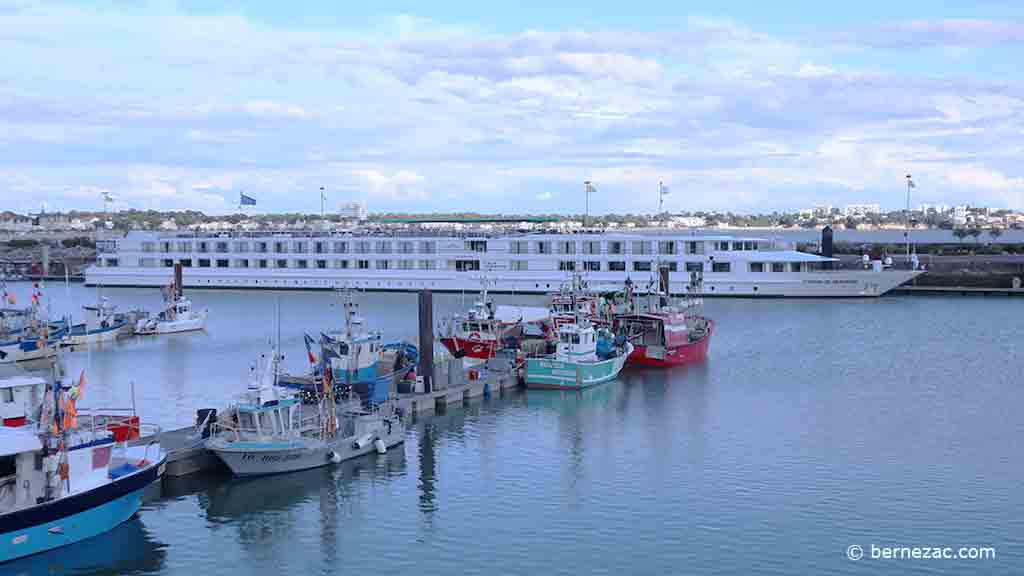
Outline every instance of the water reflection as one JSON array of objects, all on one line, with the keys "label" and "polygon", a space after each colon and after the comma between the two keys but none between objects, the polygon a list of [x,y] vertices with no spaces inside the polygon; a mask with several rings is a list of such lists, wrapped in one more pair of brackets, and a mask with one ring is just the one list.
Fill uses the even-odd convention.
[{"label": "water reflection", "polygon": [[152,573],[164,568],[166,553],[165,546],[154,540],[137,515],[106,533],[84,541],[55,550],[21,559],[4,565],[2,571],[5,576],[73,575],[93,575],[100,576],[130,573]]}]

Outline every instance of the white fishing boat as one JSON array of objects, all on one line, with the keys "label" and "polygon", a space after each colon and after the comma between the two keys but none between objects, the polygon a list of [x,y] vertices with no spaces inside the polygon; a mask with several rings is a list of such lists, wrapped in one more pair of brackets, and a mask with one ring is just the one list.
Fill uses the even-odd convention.
[{"label": "white fishing boat", "polygon": [[86,322],[71,326],[65,339],[68,344],[79,345],[115,340],[124,330],[128,324],[126,317],[116,312],[116,307],[108,302],[108,298],[102,297],[97,305],[84,306],[86,317]]},{"label": "white fishing boat", "polygon": [[[122,419],[76,410],[74,405],[75,387],[50,386],[43,379],[21,377],[5,389],[13,389],[12,395],[29,401],[39,396],[38,388],[45,388],[38,410],[26,410],[39,418],[35,421],[26,421],[26,416],[17,417],[20,421],[0,428],[0,563],[75,543],[107,532],[128,519],[139,510],[143,490],[162,476],[165,454],[158,444],[129,446],[127,441],[132,435],[119,432],[134,427],[137,438],[138,421],[132,417]],[[34,390],[23,395],[25,388]]]},{"label": "white fishing boat", "polygon": [[140,318],[135,322],[134,333],[140,335],[166,334],[205,330],[208,311],[195,311],[191,301],[182,294],[182,268],[179,263],[175,268],[174,280],[167,286],[161,287],[165,307],[157,315]]},{"label": "white fishing boat", "polygon": [[295,392],[275,385],[278,357],[275,351],[270,358],[264,358],[254,381],[245,394],[224,413],[218,415],[213,435],[206,443],[207,448],[216,454],[236,476],[252,476],[290,472],[323,466],[373,452],[383,453],[389,448],[404,441],[405,425],[402,413],[389,401],[371,409],[363,409],[358,400],[347,402],[340,406],[336,403],[330,376],[326,379],[321,400],[317,406],[304,409],[300,396]]}]

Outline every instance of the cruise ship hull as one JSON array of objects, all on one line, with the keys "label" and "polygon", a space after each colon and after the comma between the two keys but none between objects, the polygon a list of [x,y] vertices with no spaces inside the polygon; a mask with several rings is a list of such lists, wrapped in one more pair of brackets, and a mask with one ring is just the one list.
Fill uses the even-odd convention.
[{"label": "cruise ship hull", "polygon": [[[200,269],[192,268],[184,275],[184,286],[190,289],[207,289],[334,290],[347,287],[370,291],[403,292],[428,289],[438,292],[472,292],[479,291],[481,272],[423,273],[416,271],[372,271],[359,274],[330,270],[268,270]],[[888,270],[880,272],[868,270],[837,270],[825,271],[773,273],[708,273],[704,275],[702,295],[712,297],[875,297],[880,296],[916,277],[921,272],[906,270]],[[172,273],[171,269],[120,269],[91,267],[86,274],[86,284],[107,287],[158,287],[166,284]],[[488,275],[491,293],[547,294],[559,289],[567,280],[566,273],[534,274],[530,273],[516,274],[492,272]],[[589,288],[598,291],[620,289],[627,278],[647,278],[641,274],[597,272],[587,274]],[[670,289],[674,295],[687,294],[688,275],[679,271],[671,275]]]}]

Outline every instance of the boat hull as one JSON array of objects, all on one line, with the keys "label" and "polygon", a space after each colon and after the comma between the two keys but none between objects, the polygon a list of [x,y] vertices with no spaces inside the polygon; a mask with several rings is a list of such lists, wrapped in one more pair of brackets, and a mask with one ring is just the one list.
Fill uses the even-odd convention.
[{"label": "boat hull", "polygon": [[4,344],[0,345],[0,364],[6,364],[10,363],[43,359],[55,356],[57,352],[57,345],[53,342],[48,342],[43,346],[33,346],[29,349],[25,349],[24,343],[14,342],[16,343]]},{"label": "boat hull", "polygon": [[135,333],[138,335],[158,335],[178,333],[204,330],[206,322],[205,316],[180,320],[166,321],[159,321],[151,326],[140,322],[140,327],[136,328]]},{"label": "boat hull", "polygon": [[669,347],[659,347],[640,345],[635,345],[633,351],[629,356],[627,364],[651,367],[670,367],[705,361],[713,329],[713,324],[709,324],[709,330],[699,339],[679,346]]},{"label": "boat hull", "polygon": [[141,506],[141,497],[146,487],[160,478],[164,465],[163,459],[146,468],[97,488],[17,511],[0,516],[0,563],[47,551],[88,539],[111,530],[133,516]]},{"label": "boat hull", "polygon": [[[286,473],[321,467],[336,461],[343,461],[377,451],[372,440],[358,447],[353,444],[354,438],[350,437],[336,440],[330,443],[307,439],[289,446],[277,443],[264,443],[230,442],[219,439],[212,439],[206,446],[218,456],[235,476],[256,476]],[[390,433],[386,431],[377,435],[388,448],[404,442],[404,424],[399,421],[392,425]]]},{"label": "boat hull", "polygon": [[592,362],[567,362],[551,358],[527,358],[525,379],[527,388],[538,389],[559,389],[578,390],[606,382],[613,379],[619,374],[632,350],[608,360]]},{"label": "boat hull", "polygon": [[492,341],[482,341],[470,340],[454,337],[441,338],[441,343],[445,346],[452,355],[458,357],[460,354],[465,357],[486,360],[492,358],[498,348],[497,343]]},{"label": "boat hull", "polygon": [[101,328],[93,330],[87,330],[84,324],[77,325],[72,328],[67,337],[68,343],[72,345],[80,345],[98,342],[112,341],[116,339],[126,324],[122,322],[110,326],[106,328]]}]

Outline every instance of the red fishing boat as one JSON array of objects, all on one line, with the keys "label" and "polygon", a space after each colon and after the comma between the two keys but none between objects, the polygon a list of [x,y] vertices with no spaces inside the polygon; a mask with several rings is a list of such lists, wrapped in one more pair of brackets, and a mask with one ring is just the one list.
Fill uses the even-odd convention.
[{"label": "red fishing boat", "polygon": [[515,348],[524,340],[546,340],[550,332],[550,317],[547,309],[538,307],[497,305],[487,298],[486,283],[480,300],[475,303],[465,315],[454,315],[446,324],[446,333],[439,337],[440,342],[456,357],[466,357],[484,360],[492,358],[497,351],[512,344]]},{"label": "red fishing boat", "polygon": [[667,269],[663,273],[660,290],[649,294],[646,309],[641,310],[642,301],[632,299],[631,285],[627,284],[627,296],[630,300],[632,311],[615,315],[613,326],[614,333],[625,336],[635,347],[626,362],[631,364],[660,367],[673,366],[702,361],[706,358],[714,323],[708,318],[692,313],[703,301],[694,294],[699,294],[701,277],[693,274],[686,298],[678,303],[672,303],[668,291]]}]

